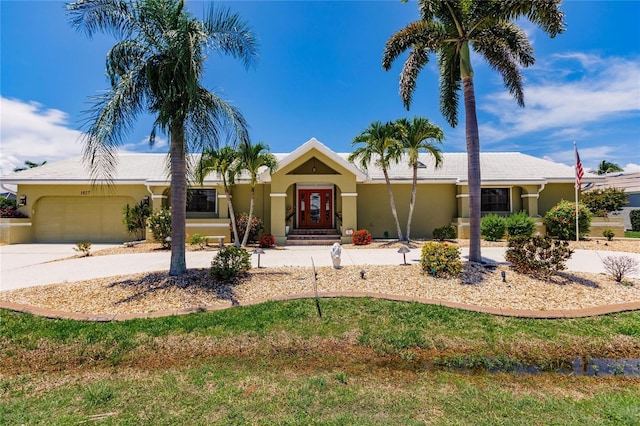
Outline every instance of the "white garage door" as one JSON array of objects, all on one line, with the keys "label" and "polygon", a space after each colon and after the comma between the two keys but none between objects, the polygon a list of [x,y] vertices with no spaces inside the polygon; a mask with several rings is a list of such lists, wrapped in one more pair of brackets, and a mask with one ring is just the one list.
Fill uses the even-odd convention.
[{"label": "white garage door", "polygon": [[37,242],[75,242],[86,241],[94,243],[103,242],[122,242],[130,239],[122,222],[123,214],[123,209],[126,204],[134,205],[136,201],[129,197],[44,197],[36,202],[34,221]]}]

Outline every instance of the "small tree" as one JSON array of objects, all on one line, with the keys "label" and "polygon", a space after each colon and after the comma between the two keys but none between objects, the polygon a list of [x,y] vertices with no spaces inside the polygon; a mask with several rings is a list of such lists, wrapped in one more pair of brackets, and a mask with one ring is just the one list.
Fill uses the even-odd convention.
[{"label": "small tree", "polygon": [[621,282],[626,275],[637,272],[639,267],[638,262],[634,259],[628,256],[608,256],[603,259],[603,264],[606,271],[612,275],[617,282]]},{"label": "small tree", "polygon": [[144,240],[147,220],[151,214],[151,209],[148,203],[143,200],[143,201],[132,207],[128,204],[124,207],[123,212],[124,214],[123,221],[128,233],[133,235],[136,240]]},{"label": "small tree", "polygon": [[15,210],[17,209],[17,202],[15,199],[6,197],[4,196],[0,196],[0,209],[4,209]]},{"label": "small tree", "polygon": [[[562,240],[575,240],[576,224],[576,214],[575,203],[563,200],[546,213],[543,220],[549,235],[555,236]],[[579,203],[578,212],[579,216],[578,221],[580,235],[588,234],[591,222],[591,212],[583,205]]]},{"label": "small tree", "polygon": [[582,203],[596,216],[607,216],[610,212],[623,210],[621,208],[629,203],[628,196],[623,189],[611,188],[605,188],[587,192],[582,194]]}]

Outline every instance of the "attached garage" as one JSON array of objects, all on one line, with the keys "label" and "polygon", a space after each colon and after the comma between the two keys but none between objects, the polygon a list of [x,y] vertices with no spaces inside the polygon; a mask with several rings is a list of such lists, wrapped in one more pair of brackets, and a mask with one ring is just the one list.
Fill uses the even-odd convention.
[{"label": "attached garage", "polygon": [[137,202],[131,197],[114,197],[102,196],[80,197],[75,196],[58,197],[49,196],[39,199],[36,204],[33,223],[37,242],[48,243],[68,242],[72,243],[84,241],[95,243],[120,243],[130,239],[122,222],[124,205],[128,204],[132,205]]}]

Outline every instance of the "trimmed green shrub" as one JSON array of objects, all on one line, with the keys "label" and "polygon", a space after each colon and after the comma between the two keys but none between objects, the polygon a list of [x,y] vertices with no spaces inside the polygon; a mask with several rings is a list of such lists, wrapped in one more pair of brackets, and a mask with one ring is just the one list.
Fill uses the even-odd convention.
[{"label": "trimmed green shrub", "polygon": [[251,269],[250,254],[242,248],[233,246],[228,246],[221,249],[214,257],[211,264],[210,275],[214,280],[223,281],[227,281],[237,277],[238,275]]},{"label": "trimmed green shrub", "polygon": [[151,214],[151,208],[148,203],[144,201],[142,201],[132,207],[128,204],[124,207],[123,212],[124,216],[123,219],[123,223],[125,226],[128,233],[133,235],[136,240],[140,240],[144,239],[147,222],[147,220]]},{"label": "trimmed green shrub", "polygon": [[189,242],[191,246],[196,246],[200,249],[204,249],[206,247],[208,240],[206,236],[202,234],[196,233],[194,233],[190,238]]},{"label": "trimmed green shrub", "polygon": [[609,228],[605,228],[607,229],[603,230],[603,235],[608,241],[612,241],[615,234],[613,230]]},{"label": "trimmed green shrub", "polygon": [[371,240],[371,235],[369,231],[365,229],[361,229],[363,230],[356,230],[352,235],[352,240],[353,244],[358,245],[365,245],[370,244]]},{"label": "trimmed green shrub", "polygon": [[433,239],[441,241],[448,240],[454,240],[457,236],[457,231],[455,225],[449,224],[444,226],[434,229],[432,235],[433,235]]},{"label": "trimmed green shrub", "polygon": [[148,225],[152,233],[154,240],[160,243],[163,248],[167,249],[171,247],[171,240],[167,238],[171,236],[171,214],[170,210],[163,208],[152,213],[147,220]]},{"label": "trimmed green shrub", "polygon": [[462,263],[460,259],[460,252],[457,246],[451,245],[446,243],[428,242],[423,245],[420,263],[423,271],[437,277],[444,277],[457,276],[461,271],[462,267]]},{"label": "trimmed green shrub", "polygon": [[262,248],[269,248],[274,246],[275,244],[275,237],[271,234],[266,234],[262,236],[261,235],[259,242],[259,246]]},{"label": "trimmed green shrub", "polygon": [[508,243],[508,247],[505,253],[505,259],[512,264],[512,268],[518,272],[534,276],[540,278],[547,278],[554,274],[558,271],[566,269],[565,263],[571,256],[574,251],[570,249],[567,241],[553,240],[549,237],[520,237],[510,239]]},{"label": "trimmed green shrub", "polygon": [[629,203],[628,196],[623,189],[613,188],[605,188],[581,193],[581,201],[594,215],[607,217],[610,212],[623,210],[621,208]]},{"label": "trimmed green shrub", "polygon": [[530,237],[534,233],[535,229],[535,223],[533,219],[525,212],[520,212],[510,216],[506,220],[506,228],[509,238],[518,237]]},{"label": "trimmed green shrub", "polygon": [[632,231],[636,232],[640,232],[640,210],[632,210],[630,213],[630,218],[632,229]]},{"label": "trimmed green shrub", "polygon": [[[257,242],[260,234],[264,227],[262,219],[254,215],[252,217],[250,229],[249,231],[248,242]],[[242,240],[247,226],[248,218],[248,213],[243,212],[236,215],[236,224],[240,240]],[[232,235],[233,238],[233,232]]]},{"label": "trimmed green shrub", "polygon": [[[543,221],[549,235],[557,237],[562,240],[576,240],[575,230],[576,232],[575,211],[575,203],[563,200],[545,214]],[[580,235],[585,235],[589,233],[591,221],[591,212],[583,205],[579,203],[578,211],[579,215],[578,222]]]},{"label": "trimmed green shrub", "polygon": [[481,233],[484,237],[486,241],[496,241],[501,239],[504,237],[506,230],[506,218],[493,214],[482,217],[481,226]]}]

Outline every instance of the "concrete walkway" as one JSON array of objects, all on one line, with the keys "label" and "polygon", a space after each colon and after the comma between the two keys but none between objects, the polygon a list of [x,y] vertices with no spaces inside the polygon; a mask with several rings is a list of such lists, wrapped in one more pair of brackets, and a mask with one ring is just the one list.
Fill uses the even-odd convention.
[{"label": "concrete walkway", "polygon": [[[76,254],[71,244],[25,244],[0,246],[0,291],[120,275],[169,270],[170,252],[127,254],[73,258]],[[260,266],[265,267],[290,266],[311,266],[312,262],[317,266],[331,266],[330,246],[289,246],[276,249],[267,249],[265,254],[260,256]],[[390,265],[403,263],[403,256],[393,249],[342,248],[342,266]],[[605,273],[601,259],[608,256],[629,256],[640,262],[640,254],[604,251],[576,250],[567,265],[568,270],[596,273]],[[208,268],[215,253],[210,251],[187,252],[187,268]],[[494,247],[482,247],[483,260],[499,263],[504,262],[504,248]],[[601,313],[640,309],[639,303],[597,308],[594,312]],[[46,313],[32,307],[10,306],[0,301],[0,307],[36,313],[47,316],[60,317],[62,313]],[[566,317],[567,312],[535,312],[527,311],[517,315],[533,317]],[[455,305],[460,308],[506,315],[505,310],[483,309],[479,307]],[[406,255],[406,263],[419,263],[420,250],[415,249]],[[365,294],[361,296],[382,297],[399,301],[405,298],[390,295]],[[96,251],[115,246],[94,244],[91,251]],[[435,303],[449,306],[446,301],[418,300],[424,303]],[[257,254],[251,255],[253,267],[257,266]],[[323,295],[327,297],[346,296],[351,293]],[[462,257],[468,256],[468,248],[461,248]],[[290,298],[304,297],[309,295],[291,295]],[[76,314],[64,316],[78,319]],[[585,316],[577,311],[573,316]],[[636,273],[633,277],[639,278],[640,274]]]}]

